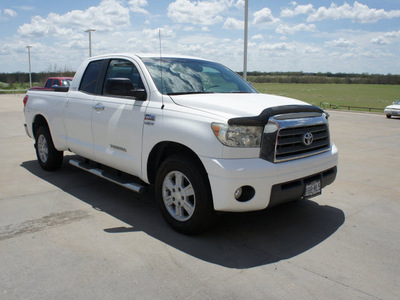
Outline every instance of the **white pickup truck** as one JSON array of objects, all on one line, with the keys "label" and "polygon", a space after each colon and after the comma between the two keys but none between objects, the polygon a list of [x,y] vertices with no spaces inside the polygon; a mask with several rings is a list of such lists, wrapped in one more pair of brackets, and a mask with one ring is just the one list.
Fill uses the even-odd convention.
[{"label": "white pickup truck", "polygon": [[69,88],[60,87],[53,91],[29,90],[24,99],[25,128],[28,136],[35,139],[35,147],[39,163],[44,170],[54,170],[62,166],[63,150],[75,153],[69,161],[73,165],[140,193],[149,185],[154,185],[155,192],[163,217],[175,229],[186,234],[195,234],[207,229],[213,222],[216,211],[242,212],[260,210],[273,205],[299,199],[305,199],[321,194],[321,189],[335,180],[338,160],[337,149],[330,139],[327,113],[319,108],[294,99],[259,93],[238,75],[222,65],[208,60],[182,56],[117,54],[88,58],[79,68]]}]

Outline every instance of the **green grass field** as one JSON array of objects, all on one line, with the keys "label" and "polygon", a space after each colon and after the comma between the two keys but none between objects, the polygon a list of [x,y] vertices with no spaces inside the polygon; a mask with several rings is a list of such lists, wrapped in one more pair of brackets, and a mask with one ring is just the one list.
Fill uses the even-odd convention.
[{"label": "green grass field", "polygon": [[[378,108],[383,110],[386,106],[399,99],[400,99],[400,85],[380,85],[358,84],[302,84],[258,83],[254,83],[254,87],[261,93],[265,93],[279,95],[302,100],[308,103],[319,106],[326,106],[326,103],[333,105],[338,105]],[[320,104],[324,102],[325,104]],[[363,109],[355,109],[359,110]]]}]

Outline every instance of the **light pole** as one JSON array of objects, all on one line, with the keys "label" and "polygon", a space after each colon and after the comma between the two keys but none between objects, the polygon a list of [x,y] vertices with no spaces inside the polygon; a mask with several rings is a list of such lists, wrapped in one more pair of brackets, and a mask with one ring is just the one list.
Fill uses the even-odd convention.
[{"label": "light pole", "polygon": [[28,49],[29,66],[29,76],[30,88],[32,88],[32,84],[31,69],[31,63],[30,50],[32,47],[33,46],[29,45],[25,47]]},{"label": "light pole", "polygon": [[248,35],[248,0],[245,0],[245,13],[244,32],[244,50],[243,69],[243,76],[244,80],[247,80],[247,53]]},{"label": "light pole", "polygon": [[89,35],[89,57],[93,56],[92,55],[91,39],[91,32],[97,31],[94,29],[89,29],[84,32],[87,32]]}]

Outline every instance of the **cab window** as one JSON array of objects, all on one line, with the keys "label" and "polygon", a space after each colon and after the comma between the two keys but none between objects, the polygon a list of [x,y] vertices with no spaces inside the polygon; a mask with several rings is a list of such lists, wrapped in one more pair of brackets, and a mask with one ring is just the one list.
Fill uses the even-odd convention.
[{"label": "cab window", "polygon": [[143,93],[145,93],[144,86],[137,68],[132,62],[126,60],[118,59],[112,59],[109,63],[106,74],[103,87],[103,95],[114,96],[124,96],[136,98],[143,98]]}]

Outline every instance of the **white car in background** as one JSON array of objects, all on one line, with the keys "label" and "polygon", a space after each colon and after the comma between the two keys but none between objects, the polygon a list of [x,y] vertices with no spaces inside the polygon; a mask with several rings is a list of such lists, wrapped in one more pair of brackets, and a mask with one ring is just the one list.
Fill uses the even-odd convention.
[{"label": "white car in background", "polygon": [[385,108],[384,113],[385,113],[387,118],[391,118],[393,116],[400,116],[400,100],[395,101],[397,102],[393,102],[393,104],[388,106]]}]

